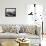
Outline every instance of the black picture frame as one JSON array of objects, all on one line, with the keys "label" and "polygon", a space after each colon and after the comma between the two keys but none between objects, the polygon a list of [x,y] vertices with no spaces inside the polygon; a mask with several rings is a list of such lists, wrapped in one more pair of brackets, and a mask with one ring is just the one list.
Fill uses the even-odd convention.
[{"label": "black picture frame", "polygon": [[16,17],[16,8],[5,8],[5,16],[8,17]]}]

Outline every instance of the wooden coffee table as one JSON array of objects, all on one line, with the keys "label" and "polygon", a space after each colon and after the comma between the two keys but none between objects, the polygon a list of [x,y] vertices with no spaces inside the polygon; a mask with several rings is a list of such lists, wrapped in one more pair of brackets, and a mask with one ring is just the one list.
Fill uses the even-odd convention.
[{"label": "wooden coffee table", "polygon": [[19,44],[19,46],[31,46],[30,41],[30,39],[26,39],[26,41],[22,41],[18,40]]}]

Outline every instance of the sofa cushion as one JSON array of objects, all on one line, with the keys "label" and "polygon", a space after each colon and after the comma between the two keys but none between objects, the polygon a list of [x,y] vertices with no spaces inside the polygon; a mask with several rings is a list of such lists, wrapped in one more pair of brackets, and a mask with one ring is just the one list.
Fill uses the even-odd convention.
[{"label": "sofa cushion", "polygon": [[35,33],[35,26],[33,25],[27,25],[25,28],[25,32],[28,33],[29,33],[34,35]]},{"label": "sofa cushion", "polygon": [[16,25],[3,25],[2,27],[4,34],[6,32],[17,33]]}]

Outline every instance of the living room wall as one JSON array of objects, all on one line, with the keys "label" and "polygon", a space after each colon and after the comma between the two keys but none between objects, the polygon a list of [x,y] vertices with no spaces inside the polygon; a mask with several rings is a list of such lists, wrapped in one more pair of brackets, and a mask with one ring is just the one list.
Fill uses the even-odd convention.
[{"label": "living room wall", "polygon": [[[36,0],[3,0],[5,1],[1,0],[0,1],[0,24],[26,24],[27,22],[27,17],[26,12],[25,8],[26,10],[26,5],[29,4],[34,4],[34,1]],[[6,17],[5,14],[5,8],[16,8],[16,17]],[[40,0],[40,2],[43,3],[43,1],[44,0]],[[41,1],[42,1],[42,2],[41,2]]]},{"label": "living room wall", "polygon": [[[3,0],[5,1],[1,0],[0,1],[0,24],[26,24],[27,22],[27,18],[26,11],[25,11],[28,0]],[[6,17],[5,14],[5,8],[16,8],[16,17]],[[31,1],[32,3],[32,0]]]},{"label": "living room wall", "polygon": [[[26,17],[24,13],[25,13],[25,5],[24,7],[25,1],[23,0],[3,0],[5,1],[1,0],[0,1],[0,23],[5,24],[23,24],[24,23],[25,25],[26,20],[25,16]],[[5,8],[16,8],[16,17],[6,17],[5,14]]]}]

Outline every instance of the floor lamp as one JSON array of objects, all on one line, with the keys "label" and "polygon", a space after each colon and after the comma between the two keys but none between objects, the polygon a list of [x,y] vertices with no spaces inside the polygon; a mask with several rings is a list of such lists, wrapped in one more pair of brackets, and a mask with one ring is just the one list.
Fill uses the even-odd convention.
[{"label": "floor lamp", "polygon": [[42,41],[43,39],[43,33],[44,35],[43,30],[43,16],[42,15],[41,20],[42,32]]}]

